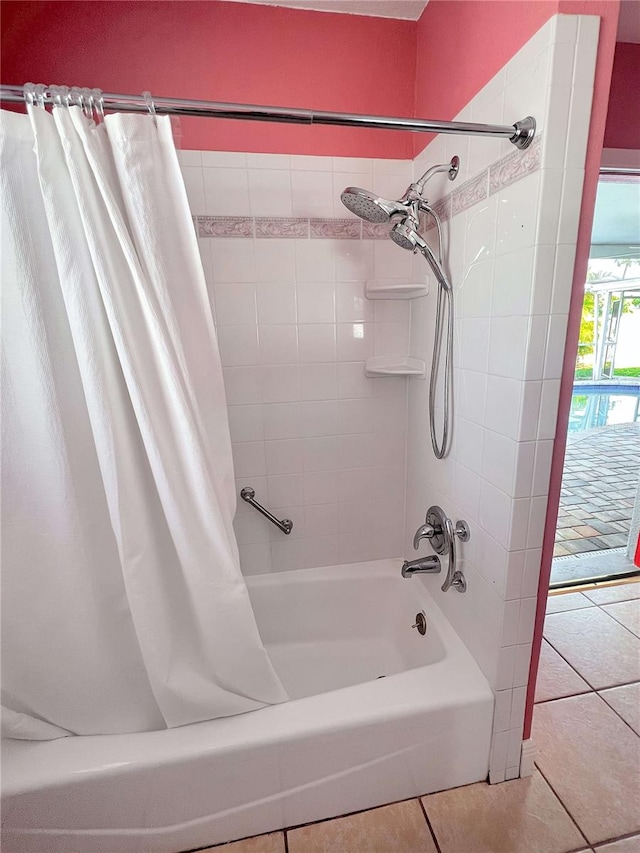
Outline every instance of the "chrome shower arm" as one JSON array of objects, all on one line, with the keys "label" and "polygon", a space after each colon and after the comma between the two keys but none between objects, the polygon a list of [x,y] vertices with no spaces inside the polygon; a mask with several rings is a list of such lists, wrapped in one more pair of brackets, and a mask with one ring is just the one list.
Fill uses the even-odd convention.
[{"label": "chrome shower arm", "polygon": [[454,180],[458,174],[460,161],[458,156],[453,156],[449,164],[442,164],[434,166],[427,170],[418,181],[416,181],[413,185],[421,196],[427,182],[433,175],[444,172],[448,172],[448,176],[450,181]]}]

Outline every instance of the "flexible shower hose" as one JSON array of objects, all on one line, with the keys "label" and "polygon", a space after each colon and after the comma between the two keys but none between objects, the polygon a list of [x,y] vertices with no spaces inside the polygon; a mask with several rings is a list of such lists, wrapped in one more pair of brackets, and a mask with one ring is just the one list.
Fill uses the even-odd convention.
[{"label": "flexible shower hose", "polygon": [[[453,399],[453,343],[454,321],[453,289],[442,265],[443,247],[441,222],[437,213],[425,204],[421,207],[434,218],[438,232],[438,257],[434,256],[430,250],[425,256],[439,281],[433,353],[430,376],[429,397],[429,416],[431,443],[436,458],[443,459],[448,454],[450,446]],[[436,399],[438,378],[441,368],[443,353],[443,334],[444,330],[443,315],[447,310],[446,338],[444,349],[444,381],[442,438],[438,439],[436,423]]]}]

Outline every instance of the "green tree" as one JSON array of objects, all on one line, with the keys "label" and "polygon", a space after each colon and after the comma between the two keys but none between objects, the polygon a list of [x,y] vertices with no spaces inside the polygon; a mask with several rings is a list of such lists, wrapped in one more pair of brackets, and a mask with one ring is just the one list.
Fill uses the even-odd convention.
[{"label": "green tree", "polygon": [[[576,367],[577,370],[585,370],[585,357],[594,353],[595,294],[588,285],[601,281],[611,282],[611,275],[589,267],[588,272],[581,319]],[[631,258],[615,259],[616,266],[621,267],[623,271],[620,279],[621,287],[624,287],[624,282],[631,267],[640,263],[639,259]],[[640,298],[625,299],[622,309],[623,313],[627,313],[640,306]],[[621,299],[618,295],[611,295],[611,307]]]}]

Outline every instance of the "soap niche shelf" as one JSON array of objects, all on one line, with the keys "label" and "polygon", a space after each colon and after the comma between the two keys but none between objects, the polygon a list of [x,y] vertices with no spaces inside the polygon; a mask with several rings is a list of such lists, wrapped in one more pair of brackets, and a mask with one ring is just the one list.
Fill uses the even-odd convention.
[{"label": "soap niche shelf", "polygon": [[403,282],[396,280],[371,280],[366,282],[365,289],[365,294],[366,298],[371,300],[390,299],[411,299],[426,296],[428,292],[427,284],[423,282]]},{"label": "soap niche shelf", "polygon": [[[404,376],[425,378],[425,361],[409,356],[387,356],[379,355],[366,359],[365,364],[365,376],[372,378],[377,377]],[[400,280],[378,280],[368,280],[365,285],[365,297],[370,300],[407,300],[426,296],[429,288],[425,282],[404,282]]]},{"label": "soap niche shelf", "polygon": [[408,356],[404,357],[384,356],[374,356],[365,360],[365,376],[370,377],[409,376],[421,378],[425,378],[425,362],[420,359]]}]

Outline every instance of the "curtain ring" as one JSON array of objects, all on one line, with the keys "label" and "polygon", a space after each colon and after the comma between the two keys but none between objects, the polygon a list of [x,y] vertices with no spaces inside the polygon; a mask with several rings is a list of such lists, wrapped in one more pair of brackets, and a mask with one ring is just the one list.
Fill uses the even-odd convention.
[{"label": "curtain ring", "polygon": [[44,110],[46,109],[45,104],[45,98],[46,88],[47,88],[45,84],[37,84],[34,88],[34,94],[38,107]]},{"label": "curtain ring", "polygon": [[33,106],[35,101],[34,102],[35,94],[35,84],[31,83],[26,83],[23,87],[23,94],[25,102],[28,106]]},{"label": "curtain ring", "polygon": [[69,90],[67,98],[68,104],[74,106],[78,106],[82,107],[82,97],[81,90],[76,85]]},{"label": "curtain ring", "polygon": [[146,91],[142,93],[142,94],[150,114],[153,118],[155,124],[157,125],[157,116],[155,104],[151,95],[150,91]]},{"label": "curtain ring", "polygon": [[104,108],[104,102],[102,90],[98,88],[94,88],[92,91],[92,96],[96,123],[104,122],[105,117]]},{"label": "curtain ring", "polygon": [[83,105],[83,111],[85,115],[89,120],[93,120],[93,102],[91,89],[86,87],[82,89]]}]

